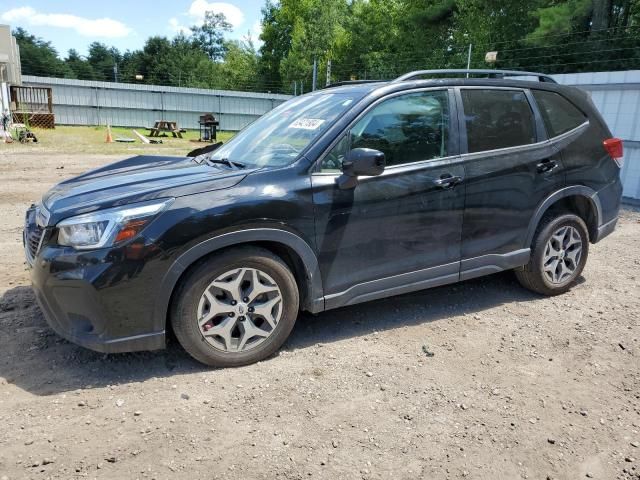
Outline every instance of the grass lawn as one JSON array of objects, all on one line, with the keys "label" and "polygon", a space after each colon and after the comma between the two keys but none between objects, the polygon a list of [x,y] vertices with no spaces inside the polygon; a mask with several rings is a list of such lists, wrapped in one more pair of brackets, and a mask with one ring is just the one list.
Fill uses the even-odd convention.
[{"label": "grass lawn", "polygon": [[[207,143],[198,142],[199,131],[188,131],[182,134],[184,138],[161,137],[163,144],[144,144],[133,134],[131,128],[117,127],[111,127],[114,143],[105,143],[107,129],[103,126],[58,126],[54,129],[32,129],[38,139],[37,143],[22,144],[16,141],[10,144],[0,143],[0,155],[5,152],[14,154],[19,152],[30,153],[74,153],[138,155],[143,154],[160,154],[182,156],[194,149],[207,145]],[[217,137],[218,141],[226,142],[233,136],[235,132],[218,132]],[[114,140],[119,137],[134,138],[136,143],[119,143]],[[147,135],[148,131],[143,128],[135,128],[141,135]]]}]

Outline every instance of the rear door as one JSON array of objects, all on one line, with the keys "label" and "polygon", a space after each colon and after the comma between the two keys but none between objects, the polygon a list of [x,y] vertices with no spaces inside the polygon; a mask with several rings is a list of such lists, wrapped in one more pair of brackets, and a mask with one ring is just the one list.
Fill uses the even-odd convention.
[{"label": "rear door", "polygon": [[[404,93],[386,98],[373,105],[341,136],[320,161],[318,171],[312,174],[317,243],[327,308],[353,303],[458,280],[464,194],[464,172],[457,150],[457,118],[452,112],[455,102],[452,90],[438,89]],[[372,148],[385,152],[387,167],[381,176],[360,178],[355,189],[342,190],[336,184],[344,156],[351,148]]]},{"label": "rear door", "polygon": [[526,89],[485,87],[461,87],[456,93],[460,114],[461,142],[464,161],[466,194],[461,249],[461,280],[521,265],[527,262],[529,253],[525,244],[529,223],[538,205],[549,195],[564,185],[564,174],[560,156],[547,140],[543,124],[530,92]]}]

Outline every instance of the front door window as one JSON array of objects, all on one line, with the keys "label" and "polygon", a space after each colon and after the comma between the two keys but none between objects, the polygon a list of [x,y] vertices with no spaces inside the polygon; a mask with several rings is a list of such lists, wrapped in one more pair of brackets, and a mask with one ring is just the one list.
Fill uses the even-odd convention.
[{"label": "front door window", "polygon": [[322,161],[321,171],[339,171],[348,149],[361,148],[375,149],[384,152],[387,166],[405,164],[448,156],[449,132],[449,110],[448,93],[443,90],[404,94],[386,100],[374,107],[359,120],[351,129],[331,150]]}]

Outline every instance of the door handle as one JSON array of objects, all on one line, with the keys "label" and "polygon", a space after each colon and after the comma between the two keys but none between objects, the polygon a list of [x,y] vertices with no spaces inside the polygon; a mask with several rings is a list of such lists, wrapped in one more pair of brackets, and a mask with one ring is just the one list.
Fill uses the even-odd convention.
[{"label": "door handle", "polygon": [[539,173],[551,172],[559,166],[557,162],[557,161],[549,159],[545,159],[536,165],[537,169]]},{"label": "door handle", "polygon": [[450,174],[444,174],[437,178],[432,181],[437,186],[443,188],[450,188],[462,182],[463,178],[460,176],[454,176]]}]

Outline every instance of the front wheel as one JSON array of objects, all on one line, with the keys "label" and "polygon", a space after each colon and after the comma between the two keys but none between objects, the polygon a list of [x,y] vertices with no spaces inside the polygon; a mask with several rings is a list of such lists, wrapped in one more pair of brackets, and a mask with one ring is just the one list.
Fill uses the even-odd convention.
[{"label": "front wheel", "polygon": [[213,256],[196,267],[182,283],[177,293],[171,320],[177,338],[185,350],[198,361],[211,366],[222,367],[241,366],[259,361],[273,354],[285,341],[293,328],[298,314],[299,296],[294,276],[282,260],[267,250],[251,247],[243,247],[230,250]]},{"label": "front wheel", "polygon": [[525,287],[531,290],[544,295],[557,295],[568,291],[573,285],[583,270],[587,260],[589,247],[589,239],[587,227],[581,218],[573,214],[561,214],[556,216],[550,215],[544,218],[537,231],[533,242],[530,262],[521,269],[516,271],[516,275],[520,283]]}]

